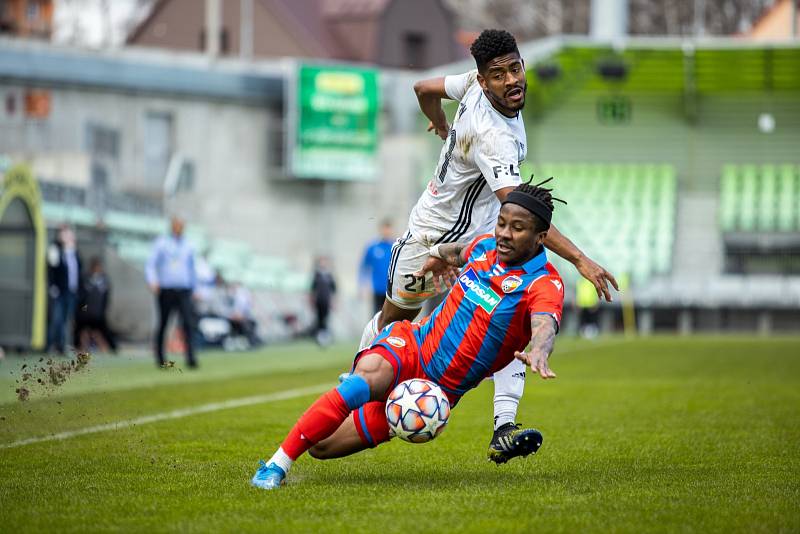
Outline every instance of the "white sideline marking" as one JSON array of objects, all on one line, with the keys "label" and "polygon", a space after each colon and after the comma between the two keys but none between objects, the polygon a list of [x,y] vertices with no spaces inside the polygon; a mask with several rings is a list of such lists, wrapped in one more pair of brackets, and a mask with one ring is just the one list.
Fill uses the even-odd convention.
[{"label": "white sideline marking", "polygon": [[268,394],[245,397],[164,412],[132,419],[88,427],[81,429],[56,433],[51,435],[28,438],[8,443],[0,444],[0,449],[9,449],[36,443],[68,439],[74,437],[89,434],[122,429],[140,425],[222,410],[291,399],[322,392],[332,387],[332,383],[327,383]]},{"label": "white sideline marking", "polygon": [[[42,442],[63,440],[82,435],[122,429],[145,424],[227,409],[291,399],[322,392],[332,388],[332,383],[327,383],[268,394],[246,397],[165,412],[137,418],[126,420],[43,436],[24,439],[8,443],[0,444],[0,449],[9,449]],[[557,354],[564,354],[603,347],[604,348],[610,345],[623,344],[626,340],[618,340],[602,340],[590,345],[561,351]]]}]

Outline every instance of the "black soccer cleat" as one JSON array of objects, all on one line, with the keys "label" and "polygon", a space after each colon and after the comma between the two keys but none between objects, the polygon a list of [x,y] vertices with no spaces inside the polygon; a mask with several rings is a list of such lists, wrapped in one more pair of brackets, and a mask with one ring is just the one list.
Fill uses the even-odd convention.
[{"label": "black soccer cleat", "polygon": [[495,430],[487,454],[488,460],[492,461],[499,465],[507,462],[511,459],[519,456],[524,457],[537,452],[543,441],[543,436],[538,430],[532,429],[522,429],[519,424],[509,422],[501,426]]}]

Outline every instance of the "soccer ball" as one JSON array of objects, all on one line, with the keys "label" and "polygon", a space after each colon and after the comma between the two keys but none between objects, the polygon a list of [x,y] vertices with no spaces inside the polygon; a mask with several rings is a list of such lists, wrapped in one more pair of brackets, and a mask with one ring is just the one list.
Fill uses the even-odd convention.
[{"label": "soccer ball", "polygon": [[432,440],[443,431],[448,421],[450,413],[450,403],[439,386],[430,381],[422,379],[411,379],[400,383],[389,394],[386,404],[386,413],[391,435],[413,443],[423,443]]}]

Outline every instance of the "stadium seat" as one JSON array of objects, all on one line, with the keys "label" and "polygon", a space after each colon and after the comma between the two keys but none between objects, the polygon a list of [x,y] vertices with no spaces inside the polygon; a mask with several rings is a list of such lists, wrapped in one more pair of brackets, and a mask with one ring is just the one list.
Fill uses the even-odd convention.
[{"label": "stadium seat", "polygon": [[782,165],[779,170],[778,181],[779,181],[778,190],[777,225],[779,231],[790,231],[796,228],[800,228],[799,211],[797,208],[800,201],[800,197],[798,194],[797,174],[793,165]]},{"label": "stadium seat", "polygon": [[800,230],[800,186],[797,166],[788,164],[778,166],[769,164],[760,166],[752,165],[727,165],[723,167],[720,178],[719,217],[720,228],[724,232],[790,232]]},{"label": "stadium seat", "polygon": [[65,223],[82,226],[94,226],[97,221],[95,213],[88,208],[81,206],[58,203],[44,202],[42,206],[42,212],[44,217],[47,222],[52,224]]},{"label": "stadium seat", "polygon": [[738,172],[736,167],[732,165],[726,165],[723,169],[721,178],[720,191],[719,221],[723,231],[733,231],[736,227],[738,206],[737,202],[739,197],[739,185]]},{"label": "stadium seat", "polygon": [[764,231],[771,231],[775,229],[776,223],[777,199],[776,189],[777,183],[777,177],[775,168],[771,165],[764,165],[760,170],[758,212],[758,229]]},{"label": "stadium seat", "polygon": [[[554,176],[555,180],[549,184],[554,188],[554,195],[567,201],[567,206],[557,205],[553,222],[589,255],[616,273],[629,273],[637,284],[643,282],[654,274],[668,272],[671,267],[675,225],[676,201],[676,177],[674,168],[668,165],[652,164],[546,163],[534,166],[522,166],[526,176],[533,172],[537,179]],[[565,279],[571,282],[578,276],[573,267],[551,254],[551,259]]]},{"label": "stadium seat", "polygon": [[107,228],[114,231],[123,232],[148,238],[152,238],[165,232],[167,227],[167,220],[161,217],[143,214],[132,213],[119,211],[108,211],[102,219]]},{"label": "stadium seat", "polygon": [[741,170],[742,186],[740,190],[739,213],[739,229],[745,231],[754,231],[756,228],[756,223],[758,183],[758,177],[757,168],[752,165],[746,165]]}]

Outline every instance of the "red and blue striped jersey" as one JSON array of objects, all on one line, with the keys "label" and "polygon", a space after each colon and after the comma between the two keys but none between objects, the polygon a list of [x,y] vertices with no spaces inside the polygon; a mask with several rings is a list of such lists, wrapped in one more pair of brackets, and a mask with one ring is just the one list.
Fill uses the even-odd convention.
[{"label": "red and blue striped jersey", "polygon": [[509,266],[497,261],[496,240],[490,234],[477,237],[466,250],[468,259],[446,299],[423,321],[413,327],[420,351],[421,363],[427,375],[447,391],[460,395],[479,384],[482,379],[505,367],[514,357],[514,352],[524,350],[531,338],[531,314],[549,314],[560,324],[563,302],[563,283],[557,271],[547,260],[545,249],[523,265]]}]

